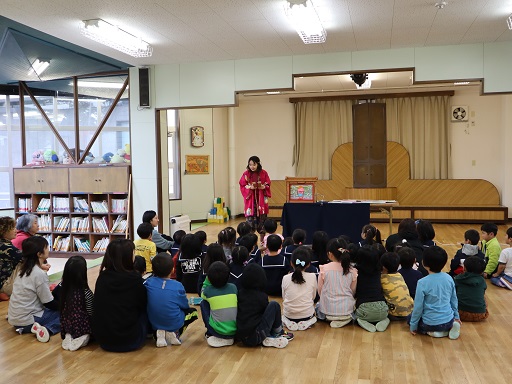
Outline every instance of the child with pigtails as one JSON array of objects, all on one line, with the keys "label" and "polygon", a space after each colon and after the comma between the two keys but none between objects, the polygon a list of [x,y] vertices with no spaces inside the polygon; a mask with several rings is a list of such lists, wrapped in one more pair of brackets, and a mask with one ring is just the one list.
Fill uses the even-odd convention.
[{"label": "child with pigtails", "polygon": [[311,250],[304,246],[300,246],[293,251],[290,264],[293,270],[293,274],[288,274],[283,277],[282,282],[283,311],[282,322],[289,330],[305,330],[311,327],[317,321],[315,314],[314,300],[317,292],[317,283],[316,274],[305,272],[311,262]]}]

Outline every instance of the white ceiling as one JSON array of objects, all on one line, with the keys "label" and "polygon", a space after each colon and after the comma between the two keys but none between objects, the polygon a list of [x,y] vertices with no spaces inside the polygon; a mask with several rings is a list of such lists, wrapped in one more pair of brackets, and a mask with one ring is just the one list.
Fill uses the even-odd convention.
[{"label": "white ceiling", "polygon": [[[512,0],[450,0],[444,9],[437,9],[433,0],[312,0],[327,32],[327,41],[322,44],[304,45],[284,14],[283,0],[119,0],[115,1],[95,0],[1,0],[0,15],[41,31],[116,59],[135,65],[161,64],[185,62],[242,59],[247,58],[395,48],[506,41],[512,40],[512,32],[507,29],[505,18],[512,13]],[[154,51],[152,58],[133,58],[81,36],[78,29],[79,20],[100,18],[119,26],[153,45]]]},{"label": "white ceiling", "polygon": [[[512,32],[507,28],[506,19],[512,12],[512,0],[448,0],[444,9],[437,9],[433,0],[312,0],[327,32],[327,41],[322,44],[304,45],[284,14],[283,0],[119,0],[115,1],[95,0],[1,0],[0,15],[61,39],[135,66],[143,65],[225,60],[334,52],[508,41],[512,40]],[[153,56],[149,58],[133,58],[81,36],[78,27],[79,20],[101,18],[153,44]],[[355,85],[347,75],[296,78],[295,89],[301,92],[355,91]],[[372,89],[407,88],[411,86],[411,71],[372,75]]]}]

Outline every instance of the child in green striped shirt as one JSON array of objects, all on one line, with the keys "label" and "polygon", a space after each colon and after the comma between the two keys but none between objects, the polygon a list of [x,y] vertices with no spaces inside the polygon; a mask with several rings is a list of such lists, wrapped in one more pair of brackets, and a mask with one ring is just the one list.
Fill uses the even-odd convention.
[{"label": "child in green striped shirt", "polygon": [[230,274],[229,267],[223,261],[216,261],[209,266],[207,277],[203,284],[202,289],[201,296],[203,300],[200,305],[203,321],[207,330],[206,334],[208,346],[219,347],[228,346],[233,344],[236,331],[237,303],[237,289],[235,285],[227,282]]}]

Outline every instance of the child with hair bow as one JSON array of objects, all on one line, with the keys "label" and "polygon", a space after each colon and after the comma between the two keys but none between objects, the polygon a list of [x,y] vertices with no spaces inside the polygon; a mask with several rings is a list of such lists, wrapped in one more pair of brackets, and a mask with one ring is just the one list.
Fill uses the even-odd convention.
[{"label": "child with hair bow", "polygon": [[304,272],[310,266],[311,258],[311,249],[305,246],[300,246],[293,251],[290,264],[294,272],[284,276],[282,280],[283,313],[282,320],[283,324],[290,330],[305,330],[309,328],[316,322],[314,302],[317,292],[317,280],[314,273]]}]

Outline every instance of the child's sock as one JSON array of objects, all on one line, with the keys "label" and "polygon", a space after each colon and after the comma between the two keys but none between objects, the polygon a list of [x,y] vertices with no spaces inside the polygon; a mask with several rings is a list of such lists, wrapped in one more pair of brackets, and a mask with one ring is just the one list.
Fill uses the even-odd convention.
[{"label": "child's sock", "polygon": [[389,318],[387,318],[383,320],[378,322],[375,327],[376,327],[376,330],[380,332],[384,332],[387,328],[390,323],[390,322]]},{"label": "child's sock", "polygon": [[449,332],[445,331],[435,331],[431,332],[427,332],[427,336],[428,335],[432,337],[437,338],[447,337],[449,334]]},{"label": "child's sock", "polygon": [[369,332],[376,332],[376,329],[375,325],[372,324],[365,320],[363,320],[359,318],[357,318],[357,321],[358,323],[361,327]]}]

